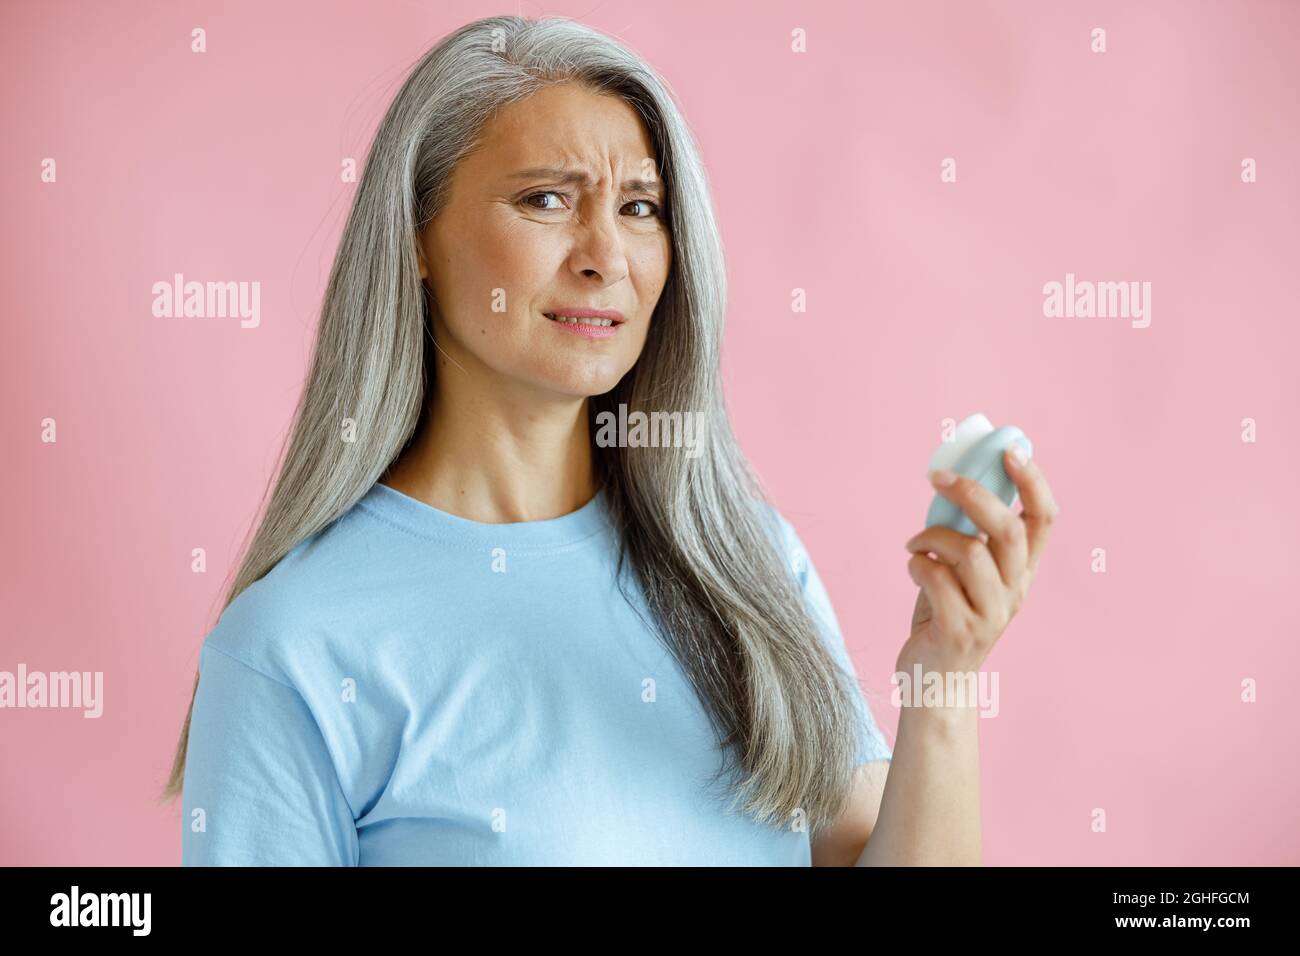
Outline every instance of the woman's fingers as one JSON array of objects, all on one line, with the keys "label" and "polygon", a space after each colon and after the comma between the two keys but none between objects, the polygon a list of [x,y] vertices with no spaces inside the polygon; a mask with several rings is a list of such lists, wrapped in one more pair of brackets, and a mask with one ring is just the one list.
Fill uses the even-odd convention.
[{"label": "woman's fingers", "polygon": [[[934,481],[934,487],[939,494],[956,505],[980,529],[988,535],[987,547],[996,562],[1002,582],[1009,588],[1019,588],[1028,563],[1027,530],[1026,523],[995,495],[977,482],[967,477],[958,475],[955,481],[945,486]],[[1013,481],[1018,473],[1012,473]]]},{"label": "woman's fingers", "polygon": [[1059,509],[1049,486],[1036,461],[1031,459],[1021,466],[1012,455],[1006,454],[1007,473],[1016,484],[1022,501],[1021,519],[1026,529],[1027,547],[1027,565],[1031,578],[1036,574],[1040,557]]},{"label": "woman's fingers", "polygon": [[971,615],[962,587],[952,569],[943,563],[919,552],[910,558],[907,565],[909,573],[915,583],[925,592],[935,616],[950,627],[964,625]]},{"label": "woman's fingers", "polygon": [[1001,594],[1005,588],[999,569],[988,547],[980,538],[964,534],[943,526],[933,526],[914,536],[905,545],[908,550],[919,553],[934,552],[955,574],[971,607],[982,617],[994,618],[1005,602]]},{"label": "woman's fingers", "polygon": [[[1004,458],[1007,473],[1015,483],[1023,502],[1023,511],[1017,515],[994,494],[971,479],[948,472],[931,475],[936,491],[959,508],[979,530],[978,537],[940,526],[925,529],[906,543],[907,550],[914,552],[908,563],[909,574],[922,589],[933,614],[951,634],[964,633],[973,627],[983,633],[990,622],[996,630],[995,641],[1020,606],[1038,566],[1039,558],[1059,509],[1036,461],[1020,462],[1009,448]],[[944,484],[938,480],[946,475],[951,480]]]}]

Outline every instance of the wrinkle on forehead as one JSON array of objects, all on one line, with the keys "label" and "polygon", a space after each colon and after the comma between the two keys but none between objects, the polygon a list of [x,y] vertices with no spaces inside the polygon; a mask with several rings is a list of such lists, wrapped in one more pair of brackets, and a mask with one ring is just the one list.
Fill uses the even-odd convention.
[{"label": "wrinkle on forehead", "polygon": [[496,174],[537,166],[561,166],[588,172],[604,187],[644,175],[647,167],[658,176],[649,134],[637,110],[618,96],[595,93],[580,87],[556,95],[554,86],[503,108],[490,122],[482,143],[489,155],[484,156]]}]

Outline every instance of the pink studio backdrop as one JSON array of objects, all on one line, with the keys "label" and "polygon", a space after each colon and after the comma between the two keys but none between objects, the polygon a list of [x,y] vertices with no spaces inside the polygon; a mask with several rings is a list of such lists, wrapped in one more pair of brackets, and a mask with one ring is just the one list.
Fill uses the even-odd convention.
[{"label": "pink studio backdrop", "polygon": [[[902,543],[922,527],[931,494],[924,473],[944,421],[980,411],[1028,432],[1062,509],[1031,597],[985,665],[1000,676],[1000,714],[980,722],[986,864],[1300,864],[1295,676],[1300,663],[1291,586],[1297,576],[1296,271],[1300,217],[1300,6],[1289,3],[577,3],[544,7],[465,3],[26,2],[5,4],[0,40],[3,76],[4,314],[1,670],[104,672],[103,716],[87,720],[78,709],[0,710],[0,863],[60,865],[179,863],[180,805],[156,806],[190,696],[198,652],[278,452],[302,381],[324,282],[355,186],[339,180],[344,158],[362,161],[374,126],[411,65],[437,39],[471,19],[502,12],[568,15],[621,38],[667,77],[698,136],[714,190],[732,280],[724,366],[735,428],[772,495],[803,537],[830,590],[862,681],[883,695],[874,709],[892,744],[899,715],[888,704],[889,676],[915,601]],[[261,282],[261,322],[154,318],[151,286],[180,272],[188,279]],[[1043,286],[1070,273],[1080,281],[1150,282],[1150,321],[1045,317]],[[207,549],[207,573],[190,571],[194,547]],[[193,28],[207,31],[207,53],[190,52]],[[56,420],[57,443],[40,440],[44,418]],[[793,30],[806,30],[807,53],[791,52]],[[793,289],[806,290],[807,312],[791,311]],[[47,157],[57,162],[57,182],[40,178]],[[1257,182],[1243,182],[1244,159],[1256,161]],[[1106,30],[1106,52],[1092,52],[1096,27]],[[1257,682],[1257,702],[1241,700],[1246,679]]]}]

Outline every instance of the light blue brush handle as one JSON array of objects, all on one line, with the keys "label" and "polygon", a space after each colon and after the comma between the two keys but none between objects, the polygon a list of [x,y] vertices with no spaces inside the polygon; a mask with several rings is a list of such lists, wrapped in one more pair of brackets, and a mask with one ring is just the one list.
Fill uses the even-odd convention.
[{"label": "light blue brush handle", "polygon": [[[990,491],[1009,507],[1014,506],[1019,490],[1006,471],[1003,462],[1003,453],[1016,442],[1020,443],[1032,458],[1033,445],[1020,429],[1014,426],[1001,426],[981,438],[963,453],[951,470],[960,475],[973,479]],[[944,526],[968,535],[978,536],[980,529],[954,504],[936,493],[927,513],[925,527]]]}]

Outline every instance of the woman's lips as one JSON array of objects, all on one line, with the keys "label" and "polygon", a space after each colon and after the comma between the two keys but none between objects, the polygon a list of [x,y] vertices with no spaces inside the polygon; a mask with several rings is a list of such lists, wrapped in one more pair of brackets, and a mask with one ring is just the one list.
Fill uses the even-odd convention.
[{"label": "woman's lips", "polygon": [[557,320],[544,313],[544,317],[548,323],[559,328],[563,331],[591,338],[606,338],[615,334],[622,323],[615,321],[607,326],[597,325],[580,322],[572,322],[565,320]]}]

